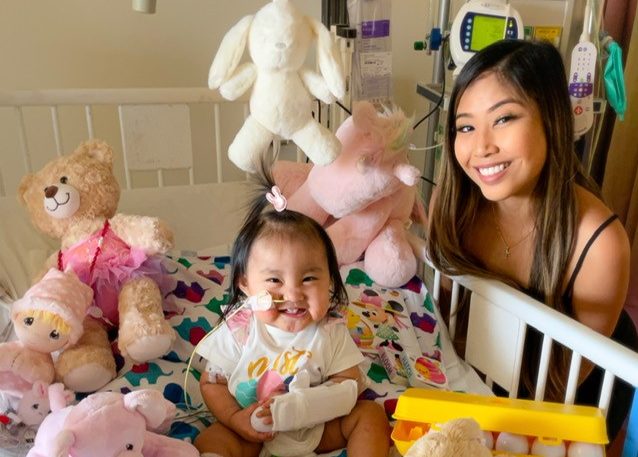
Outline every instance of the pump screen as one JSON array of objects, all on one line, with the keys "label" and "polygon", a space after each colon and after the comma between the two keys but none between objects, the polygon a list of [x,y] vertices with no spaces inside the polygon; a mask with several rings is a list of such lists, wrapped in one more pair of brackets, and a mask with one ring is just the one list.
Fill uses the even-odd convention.
[{"label": "pump screen", "polygon": [[472,29],[471,44],[470,51],[474,52],[479,51],[490,44],[502,39],[506,36],[506,32],[505,28],[506,24],[505,17],[490,16],[477,14],[473,19],[474,23]]}]

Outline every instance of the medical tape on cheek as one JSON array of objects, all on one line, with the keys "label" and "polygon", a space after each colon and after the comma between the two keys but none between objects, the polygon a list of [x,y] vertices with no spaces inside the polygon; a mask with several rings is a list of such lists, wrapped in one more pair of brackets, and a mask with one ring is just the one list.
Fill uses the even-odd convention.
[{"label": "medical tape on cheek", "polygon": [[333,419],[349,414],[356,404],[358,393],[358,386],[356,380],[347,380],[339,383],[328,383],[313,387],[303,388],[274,397],[270,408],[273,420],[273,431],[290,431],[308,427],[327,422]]},{"label": "medical tape on cheek", "polygon": [[266,311],[274,307],[274,304],[282,302],[285,300],[274,300],[268,291],[263,291],[255,295],[250,296],[246,298],[245,303],[249,308],[255,311]]}]

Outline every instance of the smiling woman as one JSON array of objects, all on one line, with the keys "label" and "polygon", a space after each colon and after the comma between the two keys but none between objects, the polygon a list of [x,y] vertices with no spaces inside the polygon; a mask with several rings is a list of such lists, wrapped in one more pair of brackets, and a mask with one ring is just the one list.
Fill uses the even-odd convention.
[{"label": "smiling woman", "polygon": [[[446,154],[437,192],[433,197],[428,240],[429,253],[435,266],[447,274],[473,274],[502,280],[601,333],[634,348],[637,344],[635,329],[622,309],[627,290],[629,271],[629,244],[622,225],[601,200],[593,181],[584,175],[573,148],[573,120],[563,64],[559,52],[549,43],[504,40],[487,47],[473,57],[458,76],[451,96],[448,117]],[[545,399],[560,400],[564,396],[567,374],[567,354],[559,348],[553,352]],[[538,370],[540,339],[533,330],[526,341],[521,396],[531,396]],[[617,383],[608,417],[610,437],[615,435],[626,414],[631,392],[628,386]],[[576,401],[582,403],[594,401],[601,382],[600,374],[587,365],[583,370]],[[460,307],[459,322],[463,322],[467,308]]]}]

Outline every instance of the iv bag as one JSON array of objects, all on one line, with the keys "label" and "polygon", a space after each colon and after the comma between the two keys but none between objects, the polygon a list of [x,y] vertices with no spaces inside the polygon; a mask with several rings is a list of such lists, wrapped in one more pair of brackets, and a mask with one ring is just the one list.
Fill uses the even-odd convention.
[{"label": "iv bag", "polygon": [[391,0],[348,0],[347,4],[350,26],[357,29],[352,66],[352,101],[367,100],[377,104],[389,104],[392,97],[392,60],[390,30]]}]

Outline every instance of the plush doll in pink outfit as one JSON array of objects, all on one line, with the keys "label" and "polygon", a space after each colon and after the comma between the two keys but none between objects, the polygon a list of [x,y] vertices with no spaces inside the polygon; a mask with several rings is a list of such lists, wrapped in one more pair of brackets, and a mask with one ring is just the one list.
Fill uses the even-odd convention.
[{"label": "plush doll in pink outfit", "polygon": [[411,122],[399,109],[379,114],[371,103],[362,102],[354,104],[353,115],[338,128],[336,135],[342,144],[342,154],[330,165],[309,167],[305,164],[279,162],[275,168],[275,179],[288,200],[288,207],[310,216],[325,227],[335,246],[340,265],[357,261],[364,254],[364,267],[368,275],[381,286],[396,287],[403,285],[416,273],[417,262],[411,245],[408,230],[413,217],[424,222],[425,216],[416,188],[420,175],[419,170],[408,163],[407,146],[412,131]]},{"label": "plush doll in pink outfit", "polygon": [[15,422],[20,422],[30,425],[37,425],[48,412],[46,400],[46,388],[54,379],[54,364],[51,354],[57,351],[63,350],[76,343],[83,334],[83,321],[93,298],[93,292],[91,288],[80,281],[73,272],[63,272],[52,268],[42,279],[31,287],[22,298],[13,303],[11,317],[18,340],[0,344],[0,414],[12,415]]},{"label": "plush doll in pink outfit", "polygon": [[23,297],[12,304],[11,315],[17,337],[26,347],[44,353],[52,353],[56,351],[65,349],[77,342],[83,334],[83,322],[93,299],[93,290],[78,279],[72,271],[64,272],[52,267],[44,277],[27,291]]},{"label": "plush doll in pink outfit", "polygon": [[189,443],[161,435],[152,431],[167,423],[175,415],[175,406],[164,398],[159,391],[144,389],[125,394],[110,392],[101,392],[90,395],[74,406],[69,406],[62,409],[52,408],[53,412],[45,418],[38,431],[34,446],[26,457],[199,457],[198,451]]}]

